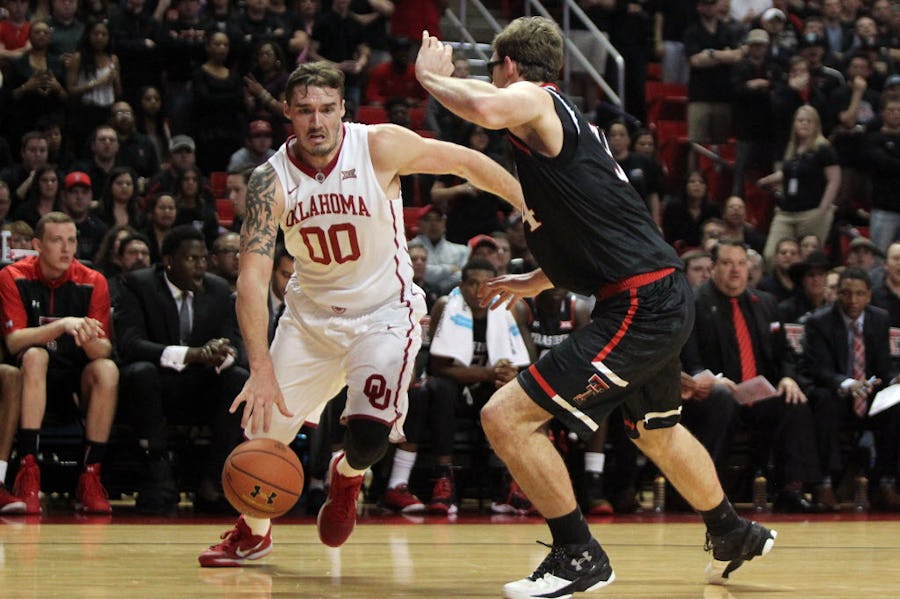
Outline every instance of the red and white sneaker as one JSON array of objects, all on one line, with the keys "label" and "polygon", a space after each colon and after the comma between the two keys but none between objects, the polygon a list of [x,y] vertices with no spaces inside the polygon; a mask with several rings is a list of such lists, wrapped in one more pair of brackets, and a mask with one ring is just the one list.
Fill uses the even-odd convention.
[{"label": "red and white sneaker", "polygon": [[499,514],[534,515],[538,513],[517,483],[511,479],[507,497],[505,501],[496,501],[491,503],[491,512]]},{"label": "red and white sneaker", "polygon": [[408,485],[404,483],[393,488],[389,488],[385,493],[384,502],[385,506],[402,513],[413,513],[425,511],[425,504],[420,500],[409,490]]},{"label": "red and white sneaker", "polygon": [[4,485],[0,482],[0,513],[7,514],[20,514],[26,512],[26,504],[24,501],[10,493]]},{"label": "red and white sneaker", "polygon": [[455,515],[458,511],[458,507],[455,502],[455,485],[452,473],[448,473],[440,476],[436,479],[431,499],[427,507],[427,511],[434,514],[451,515]]},{"label": "red and white sneaker", "polygon": [[317,519],[317,524],[319,536],[322,543],[331,547],[339,547],[347,540],[355,527],[357,514],[357,501],[363,481],[363,475],[348,477],[340,474],[336,468],[341,459],[345,459],[344,453],[340,453],[332,459],[330,467],[330,485],[327,499],[320,510]]},{"label": "red and white sneaker", "polygon": [[241,516],[233,529],[221,535],[222,542],[210,547],[198,556],[199,562],[202,567],[241,567],[246,560],[256,560],[268,555],[272,549],[271,524],[265,535],[254,535]]},{"label": "red and white sneaker", "polygon": [[24,456],[21,460],[19,470],[15,478],[13,489],[13,495],[22,500],[26,506],[24,514],[40,514],[42,510],[40,499],[40,469],[37,463],[34,455],[29,454]]},{"label": "red and white sneaker", "polygon": [[101,467],[99,463],[87,465],[78,480],[75,506],[77,511],[84,513],[97,514],[108,514],[112,512],[106,489],[102,485],[100,477]]}]

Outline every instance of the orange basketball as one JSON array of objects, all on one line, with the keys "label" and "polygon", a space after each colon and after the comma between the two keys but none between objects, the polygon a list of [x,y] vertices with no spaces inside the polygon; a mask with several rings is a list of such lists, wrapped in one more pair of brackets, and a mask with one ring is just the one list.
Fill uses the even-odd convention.
[{"label": "orange basketball", "polygon": [[297,501],[302,491],[304,480],[303,468],[297,456],[292,449],[278,441],[270,439],[254,439],[245,442],[236,447],[227,458],[222,472],[222,484],[225,495],[233,507],[241,513],[260,518],[273,518],[282,515],[291,509]]}]

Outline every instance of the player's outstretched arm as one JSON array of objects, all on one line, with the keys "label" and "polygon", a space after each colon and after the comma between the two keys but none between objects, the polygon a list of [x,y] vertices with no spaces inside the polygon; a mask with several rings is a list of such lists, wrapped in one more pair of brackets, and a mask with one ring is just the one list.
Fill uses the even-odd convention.
[{"label": "player's outstretched arm", "polygon": [[395,125],[386,124],[372,127],[368,136],[376,171],[392,175],[404,175],[416,173],[433,174],[453,174],[465,179],[474,186],[500,197],[521,211],[523,200],[521,187],[516,179],[498,163],[484,154],[452,143],[423,138],[412,131]]},{"label": "player's outstretched arm", "polygon": [[484,283],[477,293],[482,307],[488,307],[492,310],[502,307],[513,309],[522,298],[535,296],[545,290],[553,287],[552,283],[541,268],[527,273],[503,275],[490,279]]},{"label": "player's outstretched arm", "polygon": [[[535,121],[546,111],[550,97],[535,84],[527,82],[518,82],[499,89],[492,84],[477,79],[452,77],[452,49],[424,31],[422,43],[416,62],[416,76],[424,88],[449,110],[464,119],[486,128],[494,130],[517,127]],[[496,69],[511,69],[513,64],[506,60]]]},{"label": "player's outstretched arm", "polygon": [[246,429],[249,423],[252,432],[268,431],[271,420],[271,412],[273,404],[286,416],[290,416],[277,383],[268,349],[268,292],[273,263],[278,226],[284,207],[283,193],[273,168],[268,162],[256,168],[249,181],[245,217],[241,232],[241,267],[237,285],[237,317],[246,348],[251,371],[250,377],[230,408],[233,413],[244,402],[242,425]]}]

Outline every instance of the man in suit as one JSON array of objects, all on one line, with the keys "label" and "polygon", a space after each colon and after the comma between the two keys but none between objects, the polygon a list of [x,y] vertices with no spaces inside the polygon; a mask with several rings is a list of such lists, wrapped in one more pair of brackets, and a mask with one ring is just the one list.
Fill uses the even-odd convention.
[{"label": "man in suit", "polygon": [[123,366],[122,375],[124,410],[131,416],[140,446],[145,452],[147,470],[137,500],[137,510],[150,513],[169,513],[176,507],[178,497],[167,458],[167,422],[211,425],[213,431],[212,446],[194,502],[195,511],[221,511],[228,506],[222,499],[218,481],[225,458],[241,438],[240,414],[229,414],[228,409],[249,375],[241,364],[241,339],[236,322],[230,290],[226,281],[206,272],[207,251],[202,233],[188,224],[171,229],[162,243],[162,264],[125,274],[125,290],[115,312],[115,324]]},{"label": "man in suit", "polygon": [[838,473],[843,467],[838,437],[842,428],[869,428],[874,430],[876,459],[872,475],[877,484],[874,506],[900,512],[900,497],[895,486],[895,478],[898,473],[898,446],[900,442],[900,405],[896,405],[872,417],[868,416],[869,405],[876,391],[886,385],[896,382],[897,372],[891,361],[889,342],[889,315],[885,310],[871,305],[871,285],[869,277],[862,269],[851,267],[841,273],[838,288],[838,301],[829,309],[818,312],[808,319],[805,326],[803,362],[813,381],[809,394],[815,418],[819,457],[827,472]]},{"label": "man in suit", "polygon": [[[717,375],[701,377],[690,401],[684,403],[683,422],[707,448],[719,468],[723,467],[732,430],[739,423],[749,430],[756,466],[766,469],[773,447],[776,453],[776,474],[782,483],[775,509],[807,512],[816,510],[817,506],[805,499],[802,489],[804,483],[820,483],[821,479],[814,444],[812,416],[806,398],[795,379],[795,365],[779,318],[775,299],[768,293],[747,289],[749,275],[747,249],[740,241],[722,240],[712,250],[713,269],[711,278],[696,290],[696,318],[693,333],[681,353],[685,372],[694,375],[707,370]],[[736,404],[737,385],[763,375],[776,389],[772,397],[742,406]]]},{"label": "man in suit", "polygon": [[286,287],[294,271],[294,260],[283,244],[277,244],[276,246],[269,292],[269,320],[268,339],[271,344],[275,334],[279,320],[285,308],[284,301]]}]

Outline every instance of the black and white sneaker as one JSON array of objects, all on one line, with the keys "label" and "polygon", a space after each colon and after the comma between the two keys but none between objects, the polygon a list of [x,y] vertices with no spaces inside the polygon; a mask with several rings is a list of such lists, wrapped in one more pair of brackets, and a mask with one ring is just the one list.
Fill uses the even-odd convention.
[{"label": "black and white sneaker", "polygon": [[503,597],[509,599],[547,598],[568,599],[572,597],[572,593],[592,591],[599,589],[613,582],[615,576],[608,557],[596,539],[592,538],[588,544],[580,545],[546,545],[552,550],[531,576],[503,585]]},{"label": "black and white sneaker", "polygon": [[731,573],[743,564],[757,556],[764,556],[773,548],[777,532],[766,528],[756,522],[742,519],[741,525],[725,535],[719,536],[714,536],[707,533],[706,543],[704,547],[705,551],[712,551],[712,558],[705,571],[706,579],[709,584],[716,584],[723,585],[727,583]]}]

